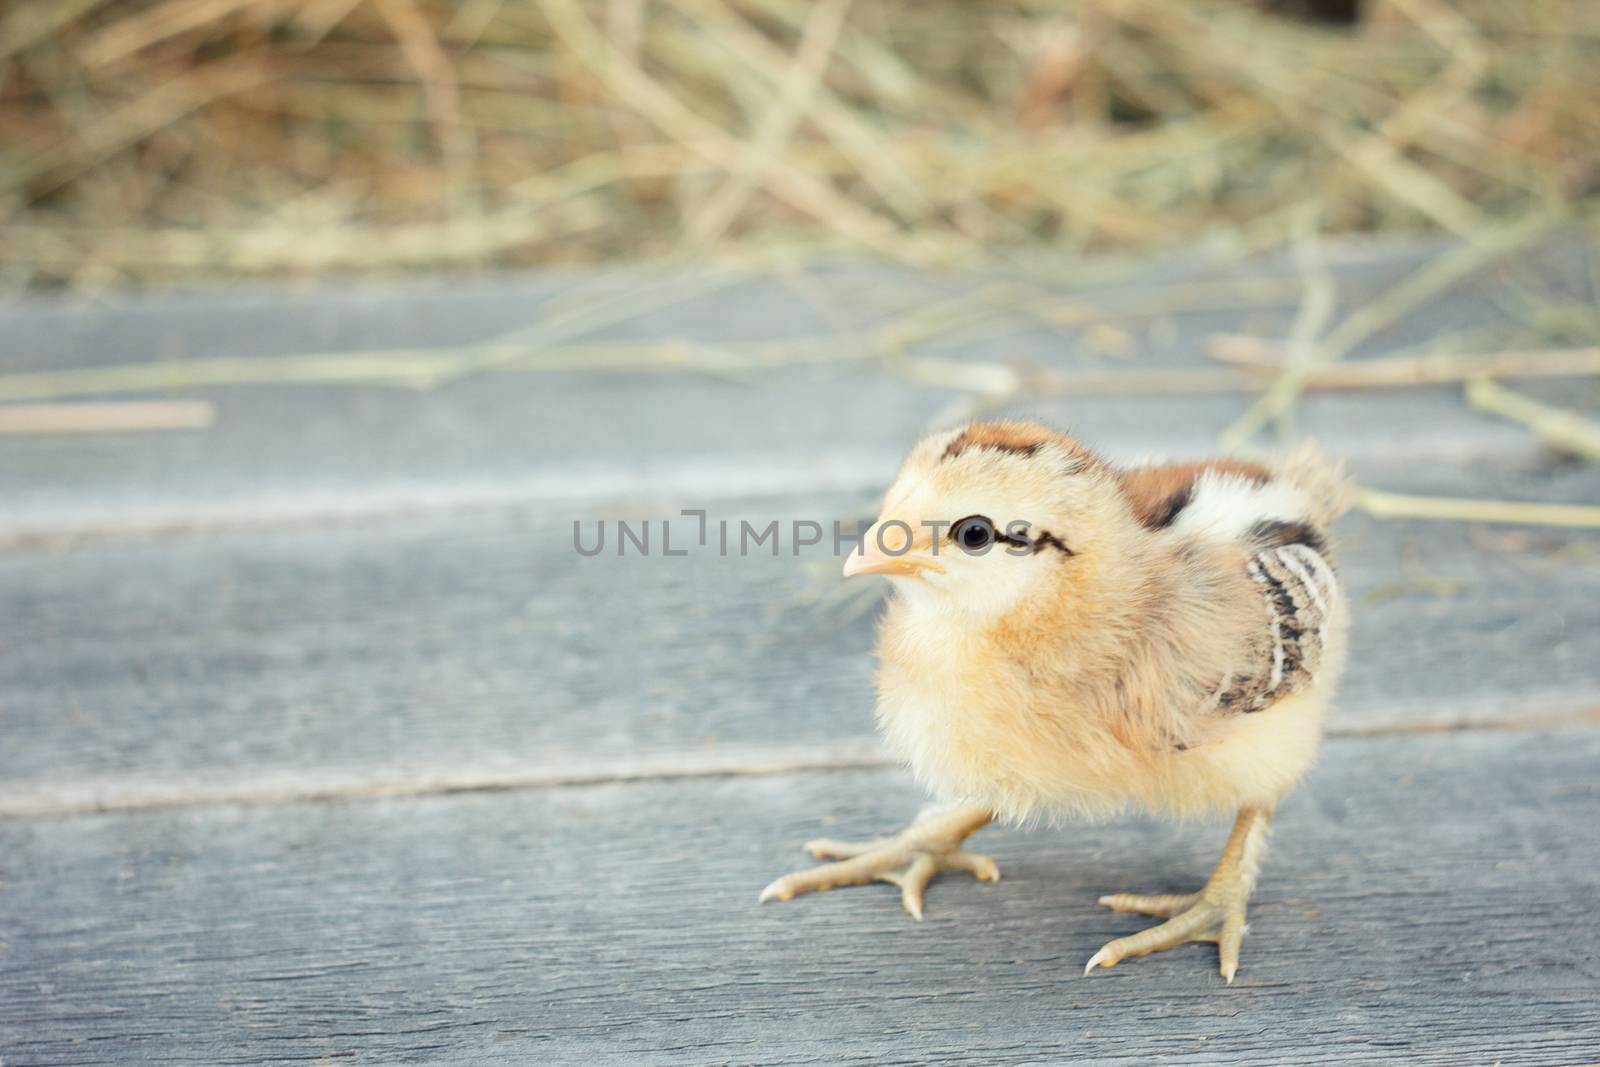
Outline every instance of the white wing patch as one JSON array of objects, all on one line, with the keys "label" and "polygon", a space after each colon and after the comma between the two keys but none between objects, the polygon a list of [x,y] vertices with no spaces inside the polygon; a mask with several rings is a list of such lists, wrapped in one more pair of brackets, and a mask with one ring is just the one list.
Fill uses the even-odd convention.
[{"label": "white wing patch", "polygon": [[1308,513],[1307,503],[1301,491],[1290,483],[1277,479],[1261,483],[1239,475],[1209,470],[1196,479],[1189,501],[1177,515],[1172,528],[1176,534],[1198,536],[1208,540],[1229,542],[1242,539],[1251,528],[1261,522],[1290,521]]}]

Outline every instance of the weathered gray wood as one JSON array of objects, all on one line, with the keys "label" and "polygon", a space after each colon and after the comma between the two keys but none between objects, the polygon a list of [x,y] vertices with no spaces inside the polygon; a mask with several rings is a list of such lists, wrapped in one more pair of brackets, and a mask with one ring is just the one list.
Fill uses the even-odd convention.
[{"label": "weathered gray wood", "polygon": [[[428,392],[372,385],[210,387],[193,391],[216,405],[218,424],[203,432],[14,440],[0,450],[0,541],[19,530],[182,523],[208,518],[276,516],[660,493],[730,495],[881,486],[910,440],[961,395],[951,389],[917,384],[849,358],[841,363],[766,370],[736,383],[693,372],[507,372],[469,378]],[[536,277],[308,291],[262,289],[86,307],[72,303],[0,310],[0,373],[139,361],[467,345],[553,321],[595,288]],[[1119,282],[1043,289],[1118,324],[1135,359],[1108,356],[1084,327],[1048,325],[1025,313],[1010,313],[966,338],[921,347],[940,358],[1045,367],[1067,374],[1122,370],[1135,375],[1214,366],[1203,351],[1211,333],[1242,330],[1284,336],[1298,297],[1281,257],[1267,257],[1220,269],[1193,261]],[[583,336],[606,343],[681,338],[709,346],[837,333],[839,355],[861,356],[867,346],[850,332],[879,326],[906,312],[936,310],[992,286],[993,277],[932,278],[860,267],[817,270],[804,285],[757,274],[676,305],[657,306]],[[1302,423],[1339,452],[1382,458],[1408,448],[1464,464],[1484,455],[1536,454],[1535,441],[1520,428],[1466,410],[1455,389],[1435,388],[1375,397],[1322,396],[1308,403]],[[1116,453],[1201,452],[1243,408],[1245,396],[1060,398],[1031,406]],[[1408,316],[1363,346],[1357,356],[1514,319],[1499,275],[1490,273]],[[1441,250],[1437,245],[1379,249],[1355,243],[1333,257],[1342,308],[1370,301]],[[1585,283],[1579,246],[1566,240],[1536,256],[1528,275],[1559,298]],[[1278,295],[1231,306],[1215,286],[1232,278],[1279,286]],[[634,274],[600,291],[651,290],[661,279]],[[1185,293],[1199,284],[1211,298]]]},{"label": "weathered gray wood", "polygon": [[1593,785],[1600,731],[1538,735],[1460,735],[1333,742],[1315,779],[1285,807],[1256,902],[1239,981],[1230,989],[1215,974],[1215,949],[1197,945],[1081,978],[1082,963],[1103,941],[1145,923],[1095,906],[1103,891],[1183,891],[1205,876],[1223,829],[1127,823],[1039,832],[987,831],[980,839],[1005,871],[994,887],[952,877],[933,887],[924,924],[908,919],[890,887],[856,889],[761,907],[754,895],[774,872],[806,861],[797,844],[820,829],[842,836],[888,830],[906,817],[918,798],[899,772],[865,771],[568,789],[355,804],[305,805],[0,823],[0,1051],[8,1064],[365,1062],[916,1063],[1122,1062],[1545,1065],[1588,1063],[1600,1054],[1595,896],[1600,890],[1600,794]]},{"label": "weathered gray wood", "polygon": [[[809,596],[842,590],[830,544],[801,556],[720,558],[712,548],[679,558],[574,554],[570,519],[497,513],[442,519],[82,546],[61,556],[37,550],[0,555],[0,697],[9,740],[0,750],[0,794],[109,774],[176,780],[209,774],[341,773],[365,767],[482,768],[509,760],[547,765],[706,745],[789,746],[870,735],[872,615],[849,617],[806,603]],[[1352,664],[1334,728],[1356,730],[1548,717],[1600,706],[1600,537],[1579,531],[1480,531],[1460,524],[1376,522],[1353,515],[1344,525],[1342,565],[1357,604]],[[739,502],[725,512],[734,519],[848,516],[868,502],[852,496]],[[1600,499],[1600,471],[1570,468],[1535,473],[1548,497]],[[1476,472],[1478,492],[1494,492],[1504,474],[1487,465]],[[574,509],[591,537],[595,513]]]},{"label": "weathered gray wood", "polygon": [[[1600,539],[1593,533],[1348,520],[1341,531],[1357,615],[1351,671],[1324,770],[1285,811],[1238,987],[1223,988],[1203,947],[1077,978],[1098,944],[1143,923],[1093,906],[1102,891],[1187,889],[1204,876],[1222,836],[1139,824],[985,836],[1008,876],[999,887],[941,883],[919,928],[881,888],[757,909],[753,897],[809,836],[877,833],[904,821],[919,798],[869,736],[871,618],[814,606],[840,587],[826,550],[795,558],[579,559],[570,548],[572,518],[658,517],[700,505],[734,521],[865,516],[909,440],[958,395],[854,364],[770,371],[742,385],[694,374],[502,373],[423,392],[368,386],[206,388],[221,421],[205,433],[11,438],[0,456],[0,1063],[234,1062],[1100,1062],[1566,1064],[1600,1060],[1595,766],[1600,730],[1539,733],[1558,721],[1593,726],[1600,703]],[[172,358],[471,344],[559,315],[595,283],[551,276],[283,290],[0,309],[0,373]],[[1551,460],[1524,429],[1473,413],[1446,388],[1306,400],[1298,420],[1381,488],[1449,495],[1600,501],[1600,473]],[[1022,315],[926,353],[1087,373],[1198,368],[1211,332],[1286,333],[1295,300],[1148,313],[1154,286],[1292,275],[1272,256],[1220,272],[1191,259],[1125,282],[1062,285],[1061,297],[1100,308],[1127,330],[1139,357],[1123,366],[1088,339]],[[942,279],[840,264],[795,285],[764,275],[597,330],[595,340],[688,338],[713,345],[869,328],[915,307],[947,307],[998,277]],[[1075,398],[1067,394],[1011,408],[1066,424],[1115,456],[1203,452],[1244,396]],[[1374,336],[1356,357],[1517,314],[1495,271]],[[1438,248],[1354,243],[1330,249],[1344,308],[1381,294]],[[1557,299],[1587,299],[1579,245],[1543,248],[1524,273]],[[1529,391],[1592,409],[1598,395],[1544,382]],[[633,272],[600,285],[621,291],[653,280]],[[53,818],[103,803],[115,814]]]}]

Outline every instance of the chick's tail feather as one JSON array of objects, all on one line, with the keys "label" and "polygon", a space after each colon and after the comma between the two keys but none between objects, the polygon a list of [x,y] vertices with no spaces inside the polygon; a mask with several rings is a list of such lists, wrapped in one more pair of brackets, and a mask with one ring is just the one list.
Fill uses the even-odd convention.
[{"label": "chick's tail feather", "polygon": [[1279,469],[1279,475],[1301,491],[1310,510],[1308,517],[1317,525],[1326,528],[1353,507],[1357,492],[1355,484],[1349,475],[1343,462],[1330,458],[1315,440],[1307,440],[1286,457]]}]

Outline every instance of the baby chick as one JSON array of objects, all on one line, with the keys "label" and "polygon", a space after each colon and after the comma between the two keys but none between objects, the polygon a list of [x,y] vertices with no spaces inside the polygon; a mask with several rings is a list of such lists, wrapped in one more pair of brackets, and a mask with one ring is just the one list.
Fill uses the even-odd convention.
[{"label": "baby chick", "polygon": [[1219,863],[1204,888],[1190,895],[1108,895],[1100,904],[1167,920],[1137,934],[1111,941],[1090,959],[1086,971],[1195,940],[1219,943],[1221,975],[1233,981],[1247,912],[1273,809],[1312,766],[1320,743],[1323,716],[1343,667],[1348,621],[1345,597],[1332,568],[1325,528],[1348,507],[1349,490],[1340,470],[1310,449],[1274,469],[1230,460],[1117,469],[1069,437],[1034,423],[993,421],[932,435],[915,446],[885,498],[881,517],[845,564],[844,575],[887,574],[896,586],[880,630],[877,721],[888,742],[945,805],[893,838],[859,845],[818,839],[806,847],[838,862],[780,877],[761,893],[762,900],[883,880],[900,885],[905,908],[920,920],[923,888],[939,871],[968,871],[984,881],[999,878],[991,860],[962,850],[964,839],[994,819],[1102,818],[1131,808],[1185,818],[1226,812],[1237,817]]}]

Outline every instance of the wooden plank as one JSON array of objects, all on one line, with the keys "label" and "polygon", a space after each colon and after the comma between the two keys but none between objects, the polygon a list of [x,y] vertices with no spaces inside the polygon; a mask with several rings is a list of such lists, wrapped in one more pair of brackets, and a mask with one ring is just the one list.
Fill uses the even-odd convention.
[{"label": "wooden plank", "polygon": [[[31,809],[98,796],[171,793],[175,783],[235,785],[255,776],[270,796],[282,795],[284,776],[309,775],[304,791],[345,793],[417,780],[539,780],[571,765],[713,746],[779,749],[750,760],[787,759],[795,746],[870,736],[872,617],[814,603],[845,592],[830,545],[781,557],[720,558],[713,545],[682,558],[574,554],[571,518],[494,512],[453,518],[91,545],[60,555],[37,551],[0,556],[0,699],[11,743],[0,747],[0,794]],[[1342,564],[1357,604],[1352,662],[1334,729],[1368,731],[1507,721],[1529,723],[1600,707],[1600,533],[1479,529],[1458,524],[1381,522],[1347,519]],[[853,496],[745,501],[709,516],[751,521],[850,518],[867,503]],[[1546,492],[1600,497],[1600,471],[1572,468],[1540,474]],[[1484,492],[1526,473],[1480,468]]]},{"label": "wooden plank", "polygon": [[[217,407],[218,424],[203,434],[11,442],[0,453],[0,539],[39,529],[158,526],[202,519],[291,517],[675,492],[706,496],[872,487],[890,476],[908,441],[949,412],[960,393],[876,367],[866,332],[900,321],[892,337],[927,339],[922,317],[966,304],[978,312],[1019,280],[980,276],[937,278],[860,267],[818,269],[801,281],[751,274],[679,304],[652,304],[618,320],[617,292],[657,293],[663,280],[643,275],[578,285],[536,276],[308,291],[262,289],[91,306],[52,303],[0,310],[0,374],[93,368],[133,361],[284,357],[437,346],[446,351],[567,321],[586,298],[610,309],[584,340],[615,345],[676,339],[714,354],[731,346],[804,336],[828,340],[821,363],[741,374],[687,370],[668,361],[655,370],[508,371],[462,379],[427,390],[377,383],[213,386],[191,390]],[[1224,269],[1185,262],[1111,285],[1039,286],[1056,312],[1005,311],[950,339],[917,348],[941,359],[1041,367],[1066,375],[1102,376],[1108,368],[1154,376],[1215,366],[1203,351],[1216,332],[1287,333],[1297,297],[1293,275],[1268,256]],[[1482,455],[1537,455],[1537,443],[1524,429],[1466,409],[1452,387],[1382,397],[1317,396],[1300,423],[1342,454],[1379,458],[1405,451],[1467,463]],[[1067,396],[1027,404],[1115,453],[1202,452],[1245,407],[1244,396]],[[1361,348],[1359,356],[1512,320],[1490,274],[1405,318]],[[1438,252],[1437,246],[1355,247],[1334,259],[1344,305],[1360,306]],[[1532,275],[1558,295],[1584,279],[1570,242],[1549,249]]]},{"label": "wooden plank", "polygon": [[1096,896],[1114,890],[1183,891],[1200,882],[1214,858],[1224,830],[1131,822],[1039,832],[988,831],[979,839],[1005,871],[998,886],[948,878],[931,890],[925,923],[911,922],[890,887],[856,889],[761,907],[754,895],[774,873],[805,861],[797,844],[817,832],[862,836],[899,825],[918,801],[899,772],[854,771],[658,784],[609,785],[442,798],[0,822],[0,1051],[8,1064],[364,1062],[804,1063],[1038,1062],[1276,1064],[1580,1064],[1600,1054],[1595,896],[1600,890],[1600,794],[1593,782],[1600,730],[1521,736],[1460,735],[1333,742],[1315,778],[1282,811],[1236,985],[1220,982],[1211,946],[1193,946],[1082,978],[1081,963],[1103,942],[1146,922],[1097,908]]},{"label": "wooden plank", "polygon": [[[1078,276],[1046,277],[1025,268],[926,273],[873,262],[821,261],[776,272],[702,269],[679,263],[581,272],[550,270],[376,280],[324,277],[278,282],[243,282],[80,297],[37,296],[0,306],[6,371],[21,372],[109,366],[141,360],[174,360],[424,347],[462,347],[536,327],[547,319],[622,298],[593,319],[595,334],[609,340],[657,339],[674,334],[734,343],[886,324],[917,308],[943,313],[981,289],[1000,301],[1020,290],[1058,294],[1064,303],[1053,319],[1069,327],[1093,318],[1071,303],[1078,299],[1118,321],[1152,323],[1170,315],[1200,315],[1216,330],[1245,310],[1261,325],[1292,318],[1301,288],[1291,252],[1274,251],[1238,259],[1175,254],[1158,261],[1083,261]],[[1553,239],[1440,295],[1386,331],[1379,347],[1425,340],[1466,309],[1452,297],[1465,292],[1473,305],[1494,304],[1512,275],[1532,293],[1577,304],[1590,297],[1586,260],[1593,240],[1576,231]],[[1343,308],[1367,304],[1458,245],[1437,238],[1355,238],[1326,242],[1323,251]],[[1074,335],[1054,349],[1059,359],[1104,367],[1107,351]],[[1141,357],[1172,367],[1192,358],[1180,345],[1154,344]]]}]

